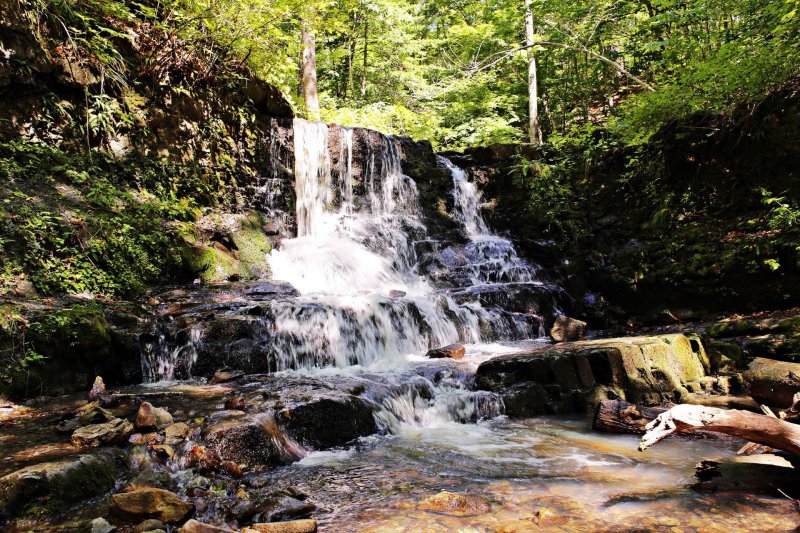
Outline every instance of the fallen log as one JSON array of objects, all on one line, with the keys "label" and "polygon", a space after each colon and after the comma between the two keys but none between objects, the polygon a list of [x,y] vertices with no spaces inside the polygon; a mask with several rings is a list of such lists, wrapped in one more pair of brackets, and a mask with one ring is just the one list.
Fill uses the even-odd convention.
[{"label": "fallen log", "polygon": [[639,450],[644,451],[673,433],[707,431],[724,434],[785,451],[800,456],[800,426],[772,417],[741,410],[727,410],[695,405],[680,404],[661,414],[646,426],[647,431],[641,438]]},{"label": "fallen log", "polygon": [[596,408],[593,420],[592,429],[610,433],[625,433],[642,434],[646,431],[645,426],[668,409],[663,407],[642,407],[619,400],[606,400],[599,403]]}]

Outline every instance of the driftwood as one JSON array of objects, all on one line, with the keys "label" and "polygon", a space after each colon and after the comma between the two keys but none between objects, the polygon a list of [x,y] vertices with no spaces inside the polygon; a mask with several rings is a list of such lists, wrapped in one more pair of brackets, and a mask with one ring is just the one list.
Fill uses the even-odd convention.
[{"label": "driftwood", "polygon": [[728,435],[773,448],[783,450],[800,456],[800,426],[780,419],[740,410],[726,410],[703,406],[680,404],[661,414],[646,426],[647,431],[641,439],[639,449],[643,451],[672,434],[683,432],[710,431]]},{"label": "driftwood", "polygon": [[645,426],[668,409],[663,407],[656,407],[650,408],[637,406],[620,400],[606,400],[599,403],[596,408],[592,426],[594,430],[612,433],[625,433],[642,434],[646,431]]}]

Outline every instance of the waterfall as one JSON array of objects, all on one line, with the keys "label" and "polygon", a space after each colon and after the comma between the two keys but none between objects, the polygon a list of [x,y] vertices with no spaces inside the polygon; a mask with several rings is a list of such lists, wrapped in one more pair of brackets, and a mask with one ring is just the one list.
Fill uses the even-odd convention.
[{"label": "waterfall", "polygon": [[302,119],[294,119],[294,137],[297,217],[298,237],[317,235],[323,230],[323,216],[325,209],[332,200],[330,188],[330,160],[328,154],[328,130],[326,124],[306,121]]},{"label": "waterfall", "polygon": [[[295,119],[294,131],[297,238],[284,239],[268,256],[273,278],[289,283],[299,292],[256,301],[245,292],[225,297],[236,304],[200,306],[181,316],[181,332],[190,324],[199,331],[188,342],[177,332],[159,344],[159,357],[149,356],[145,374],[153,379],[172,379],[176,360],[195,359],[198,345],[201,354],[220,353],[225,365],[239,365],[243,359],[261,359],[255,367],[273,372],[301,368],[364,366],[399,367],[433,347],[455,343],[476,343],[530,339],[541,335],[542,318],[537,315],[544,286],[536,277],[536,268],[519,257],[510,241],[491,234],[479,213],[480,194],[461,169],[443,159],[453,175],[453,193],[457,200],[457,217],[471,238],[448,270],[458,279],[455,288],[441,288],[428,272],[420,272],[423,259],[429,263],[437,248],[423,220],[415,181],[403,173],[396,139],[366,130],[359,130],[360,161],[354,161],[354,130],[341,128],[338,146],[330,147],[327,125]],[[472,417],[476,407],[458,395],[449,397],[453,404],[424,407],[439,412],[449,411],[457,419]],[[329,149],[338,150],[337,183],[333,180]],[[220,339],[217,333],[235,325],[236,334]],[[508,306],[512,297],[529,303]],[[395,418],[423,416],[397,412]],[[416,252],[421,243],[426,255],[421,259]],[[230,363],[225,353],[236,354]]]}]

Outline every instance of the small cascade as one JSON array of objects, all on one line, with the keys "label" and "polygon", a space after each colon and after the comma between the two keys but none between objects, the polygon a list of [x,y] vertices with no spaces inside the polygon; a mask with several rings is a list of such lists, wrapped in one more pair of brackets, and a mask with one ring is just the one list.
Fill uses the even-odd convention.
[{"label": "small cascade", "polygon": [[163,381],[168,381],[179,378],[184,379],[191,377],[192,368],[198,357],[198,347],[203,329],[199,323],[195,323],[186,330],[178,333],[179,337],[184,337],[183,341],[176,344],[167,330],[161,329],[149,339],[142,339],[142,374],[146,382]]},{"label": "small cascade", "polygon": [[443,157],[438,158],[450,171],[453,178],[454,187],[453,194],[456,210],[454,214],[456,220],[462,224],[468,236],[473,237],[480,235],[485,235],[489,233],[487,225],[479,213],[480,205],[480,194],[475,184],[469,181],[465,171],[455,165],[449,160]]}]

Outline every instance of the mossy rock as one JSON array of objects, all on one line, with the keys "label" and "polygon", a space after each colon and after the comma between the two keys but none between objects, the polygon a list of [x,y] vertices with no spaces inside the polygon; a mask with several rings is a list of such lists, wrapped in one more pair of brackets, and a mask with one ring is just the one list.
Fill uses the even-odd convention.
[{"label": "mossy rock", "polygon": [[[503,395],[507,405],[512,405],[510,416],[520,413],[535,413],[547,406],[558,405],[560,410],[568,407],[592,410],[598,401],[606,399],[621,399],[644,405],[653,405],[678,400],[689,392],[684,385],[702,379],[711,368],[711,362],[699,337],[674,334],[661,336],[607,339],[566,343],[533,352],[498,357],[480,365],[476,374],[476,385],[479,389],[495,391]],[[525,406],[526,400],[540,405]]]},{"label": "mossy rock", "polygon": [[184,270],[193,277],[197,277],[207,284],[226,281],[268,279],[270,274],[267,256],[272,249],[272,243],[264,229],[268,222],[263,214],[252,211],[237,221],[237,227],[224,237],[224,244],[220,241],[201,242],[196,236],[184,236],[185,245],[181,251],[181,256]]},{"label": "mossy rock", "polygon": [[718,372],[734,371],[745,368],[747,363],[747,358],[741,343],[733,341],[708,340],[706,343],[707,352],[711,365],[711,371],[715,373]]}]

